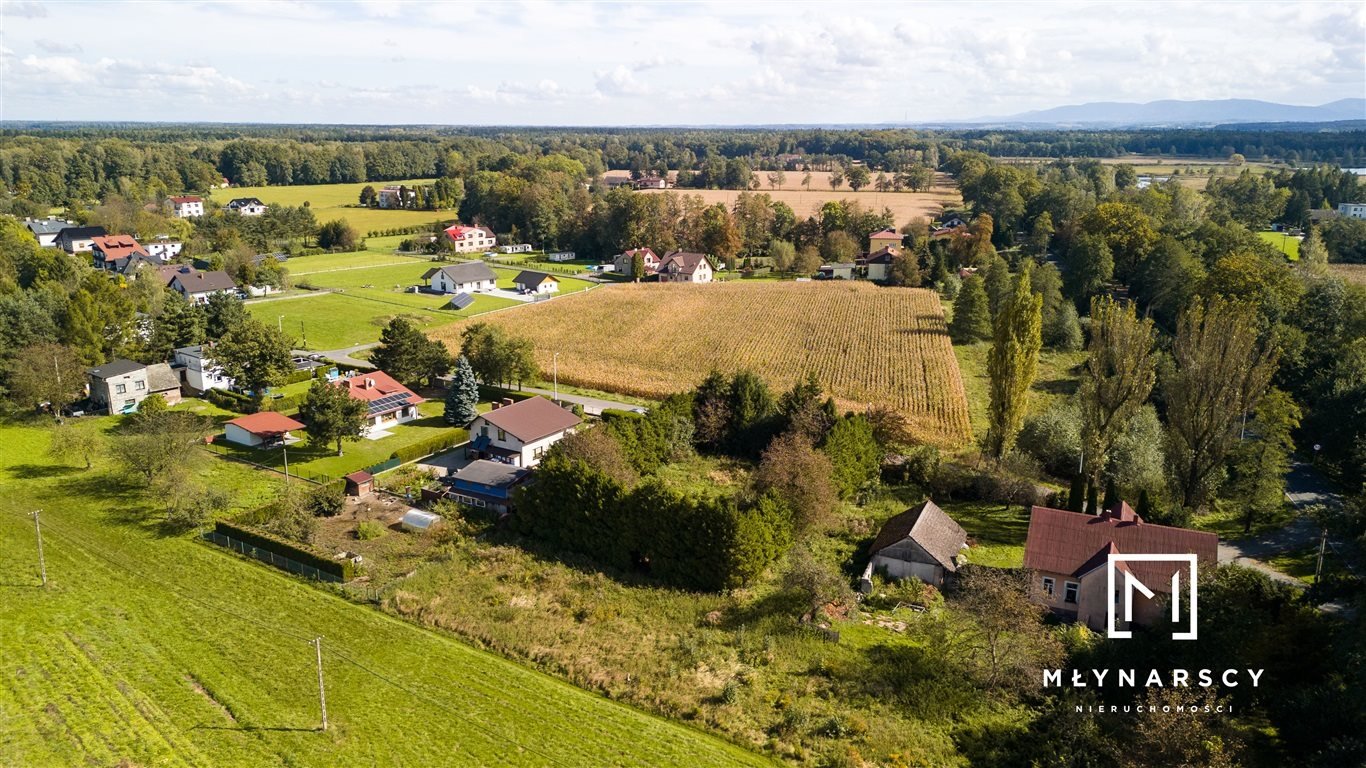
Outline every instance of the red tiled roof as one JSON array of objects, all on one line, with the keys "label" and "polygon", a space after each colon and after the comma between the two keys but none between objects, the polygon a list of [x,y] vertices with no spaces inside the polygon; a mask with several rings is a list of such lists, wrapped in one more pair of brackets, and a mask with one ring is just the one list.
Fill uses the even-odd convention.
[{"label": "red tiled roof", "polygon": [[202,198],[195,196],[173,196],[169,198],[173,203],[178,205],[182,204],[199,202],[202,203]]},{"label": "red tiled roof", "polygon": [[357,374],[349,378],[342,379],[340,383],[347,388],[350,396],[369,402],[375,401],[388,396],[407,393],[408,397],[405,404],[417,404],[426,401],[383,371],[371,371]]},{"label": "red tiled roof", "polygon": [[[1024,567],[1036,570],[1079,576],[1104,565],[1109,553],[1136,554],[1195,554],[1200,564],[1214,565],[1217,561],[1217,534],[1146,523],[1125,504],[1097,516],[1037,506],[1032,508],[1025,549]],[[1134,561],[1127,565],[1145,584],[1154,589],[1170,582],[1171,574],[1182,565],[1174,562],[1148,562]]]},{"label": "red tiled roof", "polygon": [[345,475],[344,479],[352,482],[358,484],[364,483],[373,480],[373,475],[366,471],[361,470]]},{"label": "red tiled roof", "polygon": [[305,425],[281,413],[270,411],[264,411],[234,419],[227,422],[255,435],[262,436],[274,436],[295,430],[303,429]]},{"label": "red tiled roof", "polygon": [[92,238],[93,246],[102,253],[106,261],[120,260],[136,254],[148,255],[142,247],[131,235],[118,235],[96,236]]},{"label": "red tiled roof", "polygon": [[524,443],[530,443],[574,427],[583,421],[577,416],[545,398],[537,396],[481,414],[482,419],[516,437]]},{"label": "red tiled roof", "polygon": [[494,237],[492,231],[486,227],[476,227],[460,225],[454,225],[443,230],[453,240],[460,240],[474,235],[481,232],[490,238]]},{"label": "red tiled roof", "polygon": [[888,228],[881,231],[870,234],[870,239],[895,239],[899,241],[902,239],[902,235],[892,228]]}]

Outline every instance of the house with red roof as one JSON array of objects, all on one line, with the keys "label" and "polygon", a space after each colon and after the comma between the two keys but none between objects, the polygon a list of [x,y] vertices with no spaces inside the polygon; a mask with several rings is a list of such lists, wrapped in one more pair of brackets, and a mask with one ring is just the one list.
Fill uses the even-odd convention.
[{"label": "house with red roof", "polygon": [[144,248],[130,235],[122,234],[93,236],[91,252],[93,264],[96,268],[112,272],[125,273],[132,271],[128,269],[130,260],[152,262],[151,258]]},{"label": "house with red roof", "polygon": [[658,277],[660,282],[710,283],[713,278],[713,270],[710,262],[705,254],[691,252],[675,251],[664,257],[657,268]]},{"label": "house with red roof", "polygon": [[383,371],[359,372],[348,378],[341,379],[336,385],[344,387],[352,397],[366,402],[368,406],[366,432],[366,437],[377,438],[385,436],[384,430],[388,427],[412,421],[420,417],[418,405],[426,401]]},{"label": "house with red roof", "polygon": [[453,250],[457,252],[483,252],[492,250],[496,245],[496,238],[494,234],[489,228],[480,226],[467,226],[456,224],[444,230],[446,235],[452,243]]},{"label": "house with red roof", "polygon": [[[1217,566],[1217,534],[1147,523],[1126,502],[1118,502],[1096,516],[1038,506],[1031,508],[1023,565],[1034,572],[1039,600],[1053,612],[1069,620],[1080,622],[1095,630],[1105,631],[1108,621],[1108,563],[1110,554],[1149,555],[1196,555],[1198,568]],[[1151,624],[1165,615],[1165,602],[1170,598],[1174,574],[1189,567],[1181,561],[1130,561],[1116,563],[1116,569],[1129,571],[1154,594],[1152,598],[1134,594],[1134,623]]]},{"label": "house with red roof", "polygon": [[304,424],[281,413],[270,411],[263,411],[234,419],[225,423],[225,439],[229,442],[250,447],[256,447],[286,444],[295,439],[289,433],[306,428]]},{"label": "house with red roof", "polygon": [[174,216],[178,218],[189,218],[204,216],[203,199],[197,196],[172,196],[167,199],[172,208]]}]

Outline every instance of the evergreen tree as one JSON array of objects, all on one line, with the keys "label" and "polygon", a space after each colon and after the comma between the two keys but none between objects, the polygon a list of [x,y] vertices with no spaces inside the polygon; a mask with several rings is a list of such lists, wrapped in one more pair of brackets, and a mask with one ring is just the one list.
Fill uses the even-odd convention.
[{"label": "evergreen tree", "polygon": [[989,410],[990,424],[986,439],[987,453],[998,459],[1003,458],[1012,448],[1023,422],[1029,390],[1035,378],[1039,350],[1041,346],[1041,313],[1042,297],[1033,293],[1030,284],[1030,267],[1027,261],[1016,279],[1014,289],[1004,300],[995,322],[993,345],[988,357],[991,401]]},{"label": "evergreen tree", "polygon": [[448,424],[462,426],[470,423],[478,413],[476,409],[479,397],[479,386],[472,367],[465,356],[461,355],[455,363],[454,372],[445,400],[444,419]]},{"label": "evergreen tree", "polygon": [[405,384],[416,384],[425,380],[429,382],[450,371],[452,363],[451,356],[442,343],[429,338],[419,329],[403,317],[395,317],[383,329],[379,345],[372,354],[371,361],[377,368],[384,371]]},{"label": "evergreen tree", "polygon": [[61,323],[61,341],[76,352],[86,365],[97,365],[105,361],[102,330],[98,311],[94,304],[94,300],[88,292],[82,289],[75,292],[68,303]]},{"label": "evergreen tree", "polygon": [[989,265],[986,269],[985,289],[988,296],[991,314],[994,319],[999,313],[1003,302],[1011,293],[1012,284],[1009,266],[1004,259],[998,256],[991,259]]},{"label": "evergreen tree", "polygon": [[206,314],[202,308],[189,302],[178,293],[168,291],[161,312],[154,321],[150,350],[160,359],[168,358],[174,349],[203,343],[205,339]]},{"label": "evergreen tree", "polygon": [[989,338],[992,332],[991,317],[988,300],[982,279],[976,275],[970,275],[963,282],[953,306],[953,317],[948,328],[952,342],[960,344],[968,344]]},{"label": "evergreen tree", "polygon": [[872,426],[863,415],[849,415],[835,422],[828,435],[822,449],[829,458],[833,467],[833,479],[842,498],[851,498],[865,488],[876,483],[882,460],[882,451],[875,439]]},{"label": "evergreen tree", "polygon": [[207,339],[214,340],[221,338],[230,330],[241,322],[250,317],[241,299],[231,293],[219,292],[211,295],[204,307],[205,321],[205,335]]},{"label": "evergreen tree", "polygon": [[346,387],[316,378],[311,385],[299,410],[299,416],[306,425],[306,430],[310,438],[321,446],[327,446],[335,441],[338,456],[343,456],[343,440],[358,440],[363,436],[368,414],[367,402],[351,396]]},{"label": "evergreen tree", "polygon": [[1084,512],[1083,506],[1085,500],[1086,486],[1084,475],[1078,473],[1073,477],[1068,496],[1068,509],[1075,512]]}]

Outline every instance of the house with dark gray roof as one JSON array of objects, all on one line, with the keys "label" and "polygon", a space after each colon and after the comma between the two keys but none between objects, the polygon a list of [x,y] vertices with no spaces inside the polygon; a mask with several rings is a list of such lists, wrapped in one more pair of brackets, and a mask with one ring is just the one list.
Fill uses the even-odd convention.
[{"label": "house with dark gray roof", "polygon": [[39,219],[25,218],[24,222],[25,226],[34,236],[38,241],[40,247],[54,247],[57,235],[64,229],[73,226],[74,222],[66,220],[51,218],[43,218]]},{"label": "house with dark gray roof", "polygon": [[69,226],[61,230],[54,239],[54,245],[70,254],[87,253],[92,250],[94,243],[94,238],[107,235],[105,228],[101,226],[75,227]]},{"label": "house with dark gray roof", "polygon": [[523,270],[515,277],[513,282],[521,292],[536,294],[548,294],[559,291],[559,279],[546,273],[528,270]]},{"label": "house with dark gray roof", "polygon": [[473,461],[448,477],[445,482],[449,488],[448,497],[467,506],[504,513],[512,510],[512,490],[530,476],[530,469],[501,462],[481,459]]},{"label": "house with dark gray roof", "polygon": [[244,216],[255,216],[263,214],[267,207],[262,201],[257,198],[251,197],[246,198],[236,198],[229,201],[225,207],[227,210],[232,211]]},{"label": "house with dark gray roof", "polygon": [[211,296],[217,293],[236,292],[236,283],[229,274],[222,270],[206,271],[191,270],[190,272],[176,271],[167,287],[180,293],[193,304],[205,304]]},{"label": "house with dark gray roof", "polygon": [[489,266],[481,261],[468,261],[430,269],[423,274],[422,279],[427,281],[430,291],[444,294],[481,292],[495,289],[497,276]]},{"label": "house with dark gray roof", "polygon": [[110,414],[136,412],[139,403],[151,394],[146,365],[125,359],[115,359],[105,364],[88,370],[88,385],[93,409],[109,412]]},{"label": "house with dark gray roof", "polygon": [[967,549],[967,533],[932,501],[926,501],[889,519],[880,530],[869,551],[871,558],[860,585],[865,592],[871,589],[871,575],[879,570],[892,579],[916,578],[925,583],[938,587],[942,586],[946,576],[957,572],[962,550]]}]

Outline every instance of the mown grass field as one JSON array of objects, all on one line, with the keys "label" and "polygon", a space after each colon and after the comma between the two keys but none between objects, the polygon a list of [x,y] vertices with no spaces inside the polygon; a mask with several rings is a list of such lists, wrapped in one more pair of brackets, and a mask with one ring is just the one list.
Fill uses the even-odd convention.
[{"label": "mown grass field", "polygon": [[454,210],[434,211],[415,211],[372,209],[359,207],[359,193],[367,184],[377,189],[390,184],[430,184],[433,180],[404,180],[391,182],[369,182],[338,184],[283,186],[239,187],[213,190],[211,196],[214,204],[223,205],[234,198],[255,197],[269,205],[282,205],[299,206],[307,202],[319,222],[323,223],[337,219],[344,219],[358,229],[362,235],[371,231],[430,224],[435,221],[455,220],[458,216]]},{"label": "mown grass field", "polygon": [[[438,634],[433,634],[270,569],[163,530],[153,503],[106,460],[87,471],[43,459],[49,437],[45,424],[0,424],[0,492],[8,502],[0,522],[0,763],[16,766],[125,765],[151,766],[514,765],[762,765],[765,760],[728,743],[596,696]],[[239,509],[262,503],[279,480],[229,462],[211,462],[208,479],[231,493]],[[330,731],[320,733],[314,652],[307,641],[322,635]],[[49,587],[39,588],[31,509],[42,507]],[[103,429],[112,419],[90,420],[83,427]]]},{"label": "mown grass field", "polygon": [[1284,233],[1268,231],[1258,232],[1258,236],[1286,255],[1290,261],[1297,261],[1299,257],[1299,250],[1301,239]]},{"label": "mown grass field", "polygon": [[[866,283],[751,282],[701,285],[647,283],[605,286],[588,296],[570,297],[491,316],[487,319],[533,341],[539,365],[548,370],[556,351],[561,382],[642,397],[658,397],[693,386],[713,370],[753,369],[777,389],[785,389],[811,372],[844,408],[862,409],[871,404],[884,404],[903,411],[913,432],[922,439],[944,445],[959,445],[971,436],[967,405],[937,295],[927,290],[882,288]],[[457,347],[461,325],[440,329],[434,335]]]},{"label": "mown grass field", "polygon": [[[450,297],[408,291],[411,287],[422,284],[421,275],[439,263],[417,258],[392,255],[392,246],[374,245],[382,250],[303,257],[289,261],[293,283],[331,293],[296,292],[286,297],[248,304],[250,311],[264,322],[276,324],[294,337],[299,348],[315,350],[337,349],[377,341],[384,326],[394,317],[402,315],[423,328],[433,328],[490,311],[519,305],[516,300],[498,296],[475,294],[475,303],[460,311],[445,308]],[[558,275],[563,295],[588,289],[592,283]],[[519,269],[495,268],[500,288],[511,288]],[[382,238],[386,242],[397,238]]]}]

